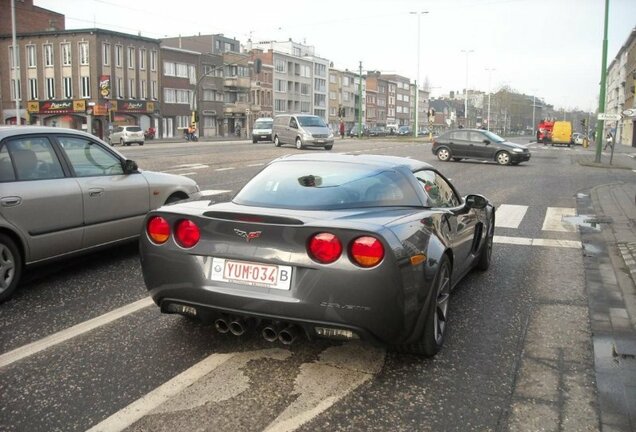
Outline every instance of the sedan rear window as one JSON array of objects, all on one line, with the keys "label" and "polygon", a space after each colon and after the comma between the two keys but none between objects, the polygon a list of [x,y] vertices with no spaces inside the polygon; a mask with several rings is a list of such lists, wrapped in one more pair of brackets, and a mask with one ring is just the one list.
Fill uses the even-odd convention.
[{"label": "sedan rear window", "polygon": [[415,191],[407,179],[399,172],[395,170],[370,166],[336,162],[281,161],[269,165],[249,182],[234,198],[233,202],[243,205],[308,210],[319,210],[387,206],[420,206],[421,203]]}]

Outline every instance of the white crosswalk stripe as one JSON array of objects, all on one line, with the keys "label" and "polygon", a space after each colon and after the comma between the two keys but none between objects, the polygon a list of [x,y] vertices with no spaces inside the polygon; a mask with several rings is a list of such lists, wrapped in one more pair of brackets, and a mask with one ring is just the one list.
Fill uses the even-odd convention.
[{"label": "white crosswalk stripe", "polygon": [[501,204],[496,210],[496,227],[507,228],[518,228],[524,216],[528,209],[528,206],[519,205],[515,205]]},{"label": "white crosswalk stripe", "polygon": [[576,226],[562,220],[564,217],[575,216],[576,212],[574,208],[548,207],[546,211],[546,214],[542,228],[543,231],[572,232],[576,232]]}]

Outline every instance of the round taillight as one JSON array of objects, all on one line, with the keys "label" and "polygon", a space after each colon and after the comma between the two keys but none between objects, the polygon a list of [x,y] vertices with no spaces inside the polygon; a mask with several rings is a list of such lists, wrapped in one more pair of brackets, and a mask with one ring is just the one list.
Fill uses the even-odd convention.
[{"label": "round taillight", "polygon": [[362,267],[368,268],[373,267],[380,263],[384,256],[384,248],[381,242],[376,238],[369,236],[363,236],[356,239],[351,243],[350,254],[353,261]]},{"label": "round taillight", "polygon": [[200,231],[197,225],[190,220],[184,219],[178,222],[176,226],[175,233],[175,241],[181,246],[185,248],[190,248],[194,246],[199,242],[200,238]]},{"label": "round taillight", "polygon": [[165,243],[168,239],[170,235],[170,226],[167,220],[162,217],[158,216],[154,216],[149,219],[147,223],[147,232],[148,236],[153,242],[157,244],[161,244]]},{"label": "round taillight", "polygon": [[316,261],[325,264],[334,262],[339,258],[342,252],[342,246],[340,241],[334,234],[328,233],[318,233],[311,238],[308,245],[308,251],[310,256]]}]

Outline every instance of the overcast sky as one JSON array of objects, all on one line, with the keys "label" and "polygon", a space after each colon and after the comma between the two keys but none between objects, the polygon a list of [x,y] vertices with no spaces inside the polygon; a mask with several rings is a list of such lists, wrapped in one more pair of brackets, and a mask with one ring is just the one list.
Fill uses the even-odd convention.
[{"label": "overcast sky", "polygon": [[[527,94],[534,94],[559,108],[596,110],[598,101],[603,31],[604,0],[326,0],[318,1],[296,0],[243,0],[235,1],[181,0],[168,3],[155,0],[35,0],[34,4],[66,15],[66,29],[96,27],[157,38],[168,36],[221,33],[244,42],[250,37],[255,41],[292,39],[315,47],[317,55],[331,60],[336,68],[358,70],[359,61],[363,62],[363,70],[378,70],[417,79],[418,61],[417,39],[418,16],[408,12],[428,11],[420,16],[420,44],[419,57],[420,81],[428,79],[434,96],[465,88],[468,56],[468,88],[488,91],[490,81],[493,91],[504,85]],[[610,0],[608,44],[608,65],[636,25],[636,0]],[[467,55],[461,50],[474,51]]]}]

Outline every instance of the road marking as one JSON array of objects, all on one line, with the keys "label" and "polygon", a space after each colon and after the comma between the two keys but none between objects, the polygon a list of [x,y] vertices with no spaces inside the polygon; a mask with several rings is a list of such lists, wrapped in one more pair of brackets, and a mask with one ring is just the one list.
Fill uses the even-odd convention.
[{"label": "road marking", "polygon": [[563,222],[563,217],[567,217],[576,216],[576,212],[574,208],[548,207],[542,228],[543,231],[573,232],[576,232],[576,226],[567,222]]},{"label": "road marking", "polygon": [[179,173],[178,174],[178,175],[187,176],[193,176],[199,174],[196,172],[181,172]]},{"label": "road marking", "polygon": [[233,192],[230,190],[204,190],[199,193],[203,196],[219,195],[221,194]]},{"label": "road marking", "polygon": [[0,368],[32,355],[99,327],[154,304],[150,296],[140,300],[109,312],[100,316],[58,332],[39,340],[23,346],[1,355],[0,356]]},{"label": "road marking", "polygon": [[233,170],[236,168],[234,167],[227,167],[225,168],[219,168],[214,170],[218,172],[224,171]]},{"label": "road marking", "polygon": [[493,239],[494,243],[518,245],[537,246],[553,247],[568,248],[581,249],[582,245],[580,241],[550,239],[538,239],[518,237],[499,236],[495,235]]},{"label": "road marking", "polygon": [[528,209],[528,206],[518,205],[514,205],[502,204],[496,209],[496,213],[495,226],[502,228],[518,228]]},{"label": "road marking", "polygon": [[265,163],[254,163],[256,164],[250,164],[246,166],[248,167],[256,167],[265,165]]},{"label": "road marking", "polygon": [[108,431],[119,431],[123,430],[184,390],[203,377],[208,374],[233,357],[234,353],[228,354],[213,354],[165,383],[136,401],[89,429],[87,432]]}]

